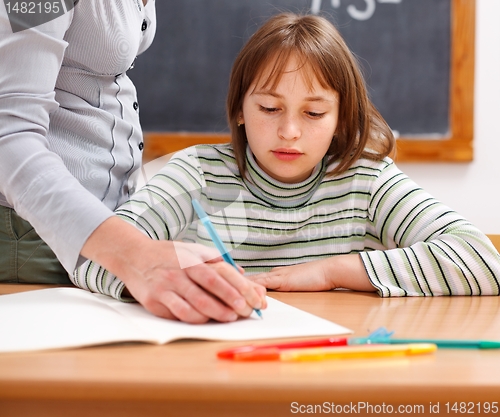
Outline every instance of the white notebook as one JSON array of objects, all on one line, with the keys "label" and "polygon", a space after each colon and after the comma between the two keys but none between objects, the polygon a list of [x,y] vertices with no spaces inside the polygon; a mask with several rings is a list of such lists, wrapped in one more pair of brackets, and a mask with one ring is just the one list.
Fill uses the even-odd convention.
[{"label": "white notebook", "polygon": [[196,325],[158,318],[136,303],[123,303],[106,296],[75,288],[52,288],[0,296],[0,352],[9,352],[80,347],[122,342],[138,342],[162,344],[181,339],[191,339],[237,341],[290,337],[327,336],[352,333],[349,329],[268,297],[268,308],[262,311],[262,320],[254,313],[248,318],[229,323],[210,322]]}]

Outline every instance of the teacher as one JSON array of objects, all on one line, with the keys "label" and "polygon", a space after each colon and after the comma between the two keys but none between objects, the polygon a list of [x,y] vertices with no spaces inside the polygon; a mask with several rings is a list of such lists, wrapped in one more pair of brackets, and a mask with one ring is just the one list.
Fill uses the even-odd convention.
[{"label": "teacher", "polygon": [[139,106],[134,85],[127,75],[137,56],[147,49],[153,40],[156,27],[155,0],[66,0],[43,2],[32,11],[16,1],[0,2],[0,282],[69,284],[74,270],[85,258],[92,259],[121,278],[119,284],[111,287],[103,280],[99,291],[119,299],[129,294],[157,316],[197,323],[209,320],[230,321],[250,314],[253,308],[265,308],[265,289],[249,281],[220,259],[214,250],[197,245],[152,240],[114,215],[113,211],[135,191],[131,176],[141,166],[143,138],[139,120]]}]

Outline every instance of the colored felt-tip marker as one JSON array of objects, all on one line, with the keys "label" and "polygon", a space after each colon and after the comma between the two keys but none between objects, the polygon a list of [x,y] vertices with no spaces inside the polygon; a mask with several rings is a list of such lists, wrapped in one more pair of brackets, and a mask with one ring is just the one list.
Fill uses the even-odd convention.
[{"label": "colored felt-tip marker", "polygon": [[[430,343],[434,344],[440,348],[467,349],[500,349],[500,342],[496,341],[467,340],[437,339],[405,339],[383,338],[359,338],[356,342],[360,344],[372,343],[375,344],[391,344],[395,345],[400,344],[423,343]],[[356,344],[355,342],[350,344]]]},{"label": "colored felt-tip marker", "polygon": [[330,360],[375,358],[427,354],[433,353],[437,348],[436,344],[420,343],[414,344],[388,345],[363,345],[340,347],[334,347],[310,348],[283,350],[279,349],[260,349],[250,352],[244,352],[236,353],[232,359],[236,361],[276,361],[291,362],[314,361]]},{"label": "colored felt-tip marker", "polygon": [[440,348],[467,349],[500,349],[500,341],[479,340],[443,339],[418,338],[420,339],[412,338],[392,338],[394,331],[388,331],[385,327],[381,327],[372,332],[367,338],[353,338],[349,339],[349,344],[397,344],[420,343],[431,343],[436,345]]},{"label": "colored felt-tip marker", "polygon": [[348,345],[348,338],[324,338],[318,339],[303,340],[273,344],[251,345],[246,345],[220,351],[216,354],[219,359],[234,359],[234,356],[241,353],[249,353],[257,351],[277,351],[295,349],[299,349],[317,347],[340,346],[344,346]]},{"label": "colored felt-tip marker", "polygon": [[[227,250],[223,242],[217,233],[207,214],[199,202],[195,199],[193,199],[192,202],[193,207],[199,218],[208,232],[211,239],[224,260],[225,261],[230,264],[238,271],[239,271],[237,266],[233,259]],[[254,309],[255,313],[262,319],[262,312],[258,309]]]}]

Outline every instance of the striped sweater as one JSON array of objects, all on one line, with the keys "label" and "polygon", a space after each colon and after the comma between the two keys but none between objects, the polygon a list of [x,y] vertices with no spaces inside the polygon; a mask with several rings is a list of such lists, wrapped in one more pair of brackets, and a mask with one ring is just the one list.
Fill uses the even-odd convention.
[{"label": "striped sweater", "polygon": [[[117,210],[118,216],[133,224],[153,239],[171,239],[213,246],[205,227],[198,220],[191,204],[193,197],[199,200],[237,263],[243,267],[248,275],[264,272],[276,267],[313,261],[340,254],[360,254],[371,282],[381,296],[466,295],[500,295],[500,256],[486,236],[462,217],[432,197],[403,174],[389,158],[379,161],[360,159],[344,173],[334,176],[324,175],[335,168],[336,163],[327,164],[326,157],[313,171],[310,177],[301,183],[285,184],[273,179],[260,168],[247,148],[247,176],[240,176],[231,145],[199,145],[177,153],[148,183]],[[98,265],[88,261],[75,271],[74,283],[86,289],[120,298],[123,282]]]}]

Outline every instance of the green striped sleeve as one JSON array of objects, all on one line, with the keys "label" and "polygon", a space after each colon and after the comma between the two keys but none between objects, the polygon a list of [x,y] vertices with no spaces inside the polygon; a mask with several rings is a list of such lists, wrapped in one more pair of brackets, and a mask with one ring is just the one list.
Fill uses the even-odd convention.
[{"label": "green striped sleeve", "polygon": [[500,256],[486,236],[463,218],[421,189],[397,168],[393,163],[389,163],[380,173],[372,188],[369,212],[369,219],[378,238],[387,249],[360,253],[369,278],[382,297],[397,296],[479,295],[499,295]]}]

